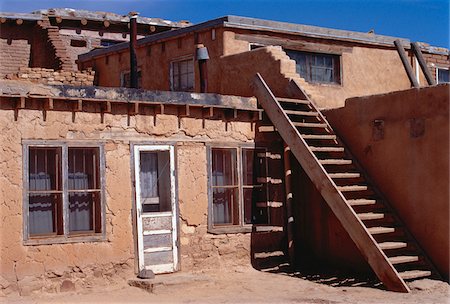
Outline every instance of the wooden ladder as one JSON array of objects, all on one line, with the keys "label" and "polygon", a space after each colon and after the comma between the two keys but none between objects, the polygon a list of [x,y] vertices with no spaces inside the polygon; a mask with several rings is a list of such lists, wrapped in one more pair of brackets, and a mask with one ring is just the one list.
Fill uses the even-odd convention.
[{"label": "wooden ladder", "polygon": [[[279,133],[336,216],[370,265],[381,282],[391,291],[406,292],[411,291],[404,281],[439,275],[417,243],[379,191],[375,188],[346,148],[338,138],[325,118],[305,93],[305,99],[276,98],[261,76],[257,74],[255,81],[256,95],[259,103]],[[293,81],[298,90],[304,93],[301,87]]]}]

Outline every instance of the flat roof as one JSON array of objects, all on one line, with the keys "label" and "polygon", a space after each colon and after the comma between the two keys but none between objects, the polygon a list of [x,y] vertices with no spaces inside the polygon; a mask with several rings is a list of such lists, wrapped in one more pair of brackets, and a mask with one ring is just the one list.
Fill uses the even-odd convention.
[{"label": "flat roof", "polygon": [[[382,35],[344,30],[326,28],[322,27],[259,19],[229,15],[190,26],[149,36],[138,40],[138,46],[147,44],[161,40],[168,39],[196,31],[221,26],[228,28],[233,28],[254,30],[297,35],[318,38],[352,42],[373,45],[390,46],[394,47],[393,42],[398,39],[401,41],[405,48],[410,48],[410,40],[408,39]],[[88,53],[79,56],[79,61],[84,61],[96,57],[111,53],[122,51],[128,49],[128,43],[123,43],[101,49],[95,49]],[[443,54],[449,54],[448,49],[432,47],[421,42],[421,48],[427,52]]]}]

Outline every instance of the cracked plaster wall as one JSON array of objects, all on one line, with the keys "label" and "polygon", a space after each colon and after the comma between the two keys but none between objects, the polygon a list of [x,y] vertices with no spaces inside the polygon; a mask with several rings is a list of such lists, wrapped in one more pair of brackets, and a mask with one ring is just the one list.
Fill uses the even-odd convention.
[{"label": "cracked plaster wall", "polygon": [[[0,110],[0,135],[2,143],[0,150],[0,194],[0,294],[18,293],[24,295],[39,291],[56,292],[90,287],[133,276],[135,261],[133,228],[132,223],[132,201],[133,191],[131,183],[130,158],[130,143],[161,141],[177,142],[177,156],[180,221],[181,264],[182,270],[197,268],[217,267],[249,261],[250,236],[241,234],[216,236],[206,234],[207,220],[207,203],[206,142],[253,142],[254,130],[249,122],[226,122],[222,120],[205,120],[189,117],[179,118],[175,115],[156,115],[156,125],[152,115],[131,116],[127,127],[127,115],[105,114],[103,125],[98,113],[77,112],[73,123],[71,112],[47,112],[46,122],[42,117],[42,110],[19,110],[18,120],[14,122],[14,110]],[[96,242],[27,246],[23,245],[22,184],[22,140],[32,140],[103,141],[105,146],[106,178],[106,241]]]}]

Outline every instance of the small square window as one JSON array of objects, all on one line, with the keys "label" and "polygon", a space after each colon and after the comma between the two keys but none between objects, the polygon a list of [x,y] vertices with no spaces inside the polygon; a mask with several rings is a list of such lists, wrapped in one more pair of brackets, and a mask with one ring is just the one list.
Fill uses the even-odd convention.
[{"label": "small square window", "polygon": [[[126,71],[121,73],[120,83],[121,87],[131,88],[131,84],[130,71]],[[142,88],[142,74],[140,69],[139,68],[137,76],[138,78],[138,87],[136,88]]]},{"label": "small square window", "polygon": [[185,60],[175,61],[171,63],[171,74],[172,72],[171,81],[171,89],[174,91],[194,91],[194,84],[195,80],[194,75],[194,62],[192,58]]},{"label": "small square window", "polygon": [[447,83],[450,81],[449,78],[449,69],[447,68],[436,68],[436,75],[437,83]]}]

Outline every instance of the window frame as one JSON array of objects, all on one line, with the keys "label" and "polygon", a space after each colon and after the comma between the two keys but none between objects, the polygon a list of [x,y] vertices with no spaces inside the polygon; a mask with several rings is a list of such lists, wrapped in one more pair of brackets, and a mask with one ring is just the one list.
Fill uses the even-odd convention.
[{"label": "window frame", "polygon": [[449,71],[450,74],[450,67],[437,66],[435,67],[436,69],[436,74],[435,72],[436,77],[435,82],[436,80],[436,84],[449,83],[447,82],[439,82],[439,70],[444,70]]},{"label": "window frame", "polygon": [[[306,50],[291,49],[287,48],[283,48],[283,49],[291,60],[294,60],[296,63],[296,73],[300,75],[303,79],[304,78],[309,84],[316,85],[343,86],[343,74],[342,55],[341,53],[323,52],[317,52]],[[334,82],[328,82],[314,81],[309,79],[312,77],[311,69],[309,72],[310,74],[308,79],[303,76],[297,71],[297,63],[294,59],[289,56],[288,52],[293,52],[302,53],[308,56],[327,56],[332,57],[333,73],[333,78],[338,75],[339,79],[334,79]],[[337,67],[340,71],[334,71]],[[339,60],[336,64],[335,60]]]},{"label": "window frame", "polygon": [[[67,243],[88,242],[106,241],[106,209],[105,170],[104,143],[80,142],[76,142],[44,140],[40,141],[30,140],[22,142],[22,158],[23,194],[22,198],[23,239],[23,245],[30,245],[53,244]],[[30,236],[29,233],[29,149],[34,147],[41,148],[61,148],[61,179],[62,203],[63,235],[56,234],[52,235]],[[94,231],[78,232],[69,233],[69,200],[68,177],[68,152],[69,148],[99,148],[99,154],[100,194],[101,195],[100,202],[101,208],[100,213],[101,221],[101,232],[96,233],[94,226]]]},{"label": "window frame", "polygon": [[[179,57],[175,59],[170,62],[169,74],[170,90],[176,92],[195,92],[196,84],[196,76],[195,61],[193,56],[191,55],[186,55],[188,56]],[[193,80],[192,88],[190,90],[186,91],[182,91],[179,89],[175,89],[174,82],[174,64],[179,63],[186,61],[190,61],[192,62],[193,70],[192,74]]]},{"label": "window frame", "polygon": [[[243,180],[243,159],[242,154],[244,149],[261,150],[267,155],[268,149],[267,147],[252,145],[253,144],[245,145],[236,145],[222,144],[217,144],[207,145],[207,176],[208,212],[207,216],[208,224],[208,232],[213,234],[236,233],[246,233],[251,232],[254,226],[260,226],[270,225],[270,211],[268,206],[267,208],[268,216],[266,224],[245,223],[245,219],[244,214],[245,210],[243,192],[245,186]],[[236,152],[237,177],[238,187],[239,220],[239,224],[236,225],[232,224],[228,224],[215,226],[213,216],[213,207],[212,166],[212,149],[234,149]],[[268,183],[264,183],[266,187],[265,196],[266,202],[269,201]],[[266,175],[268,175],[268,163],[267,158],[264,158]],[[263,179],[267,180],[267,176]]]},{"label": "window frame", "polygon": [[[124,70],[120,72],[120,87],[125,88],[129,88],[129,84],[128,87],[125,82],[127,75],[129,76],[127,77],[131,77],[131,71],[129,70]],[[142,88],[142,84],[143,78],[142,71],[141,67],[138,67],[137,72],[138,81],[138,85],[137,89],[141,89]],[[131,83],[131,78],[130,81]]]}]

